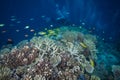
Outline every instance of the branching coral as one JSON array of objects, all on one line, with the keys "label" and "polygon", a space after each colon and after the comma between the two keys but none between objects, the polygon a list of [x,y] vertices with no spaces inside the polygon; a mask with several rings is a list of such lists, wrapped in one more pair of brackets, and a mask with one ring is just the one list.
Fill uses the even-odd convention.
[{"label": "branching coral", "polygon": [[78,52],[79,53],[77,48],[76,45],[75,47],[73,43],[69,42],[68,41],[67,49],[68,53],[69,51],[72,56],[74,55],[78,56]]},{"label": "branching coral", "polygon": [[9,80],[11,75],[11,70],[7,67],[0,65],[0,80]]},{"label": "branching coral", "polygon": [[27,68],[23,66],[19,66],[16,70],[16,71],[17,72],[13,73],[19,76],[25,74],[27,72]]},{"label": "branching coral", "polygon": [[56,67],[61,61],[61,57],[59,55],[55,55],[50,58],[50,63],[54,66],[52,67]]},{"label": "branching coral", "polygon": [[96,54],[97,52],[96,46],[95,43],[97,42],[96,38],[97,37],[89,34],[83,34],[79,32],[75,31],[71,31],[67,30],[62,33],[63,34],[62,37],[64,38],[61,39],[69,50],[71,50],[72,53],[72,50],[75,54],[75,51],[79,51],[79,53],[83,53],[84,55],[85,56],[93,59],[94,60],[98,59],[97,58]]},{"label": "branching coral", "polygon": [[29,43],[28,40],[24,40],[20,42],[16,45],[17,49],[18,47],[19,49],[24,47],[24,45],[27,45]]},{"label": "branching coral", "polygon": [[12,68],[16,68],[16,67],[30,64],[34,61],[36,60],[34,59],[38,56],[39,50],[37,48],[26,46],[22,47],[24,48],[17,50],[19,49],[13,50],[12,51],[12,52],[6,55],[4,55],[3,60],[5,61],[4,64],[9,67]]},{"label": "branching coral", "polygon": [[91,58],[95,60],[97,59],[97,54],[96,56],[97,50],[95,44],[92,40],[88,39],[85,39],[84,42],[87,46],[90,51]]},{"label": "branching coral", "polygon": [[36,75],[34,78],[34,80],[46,80],[44,76],[40,75]]},{"label": "branching coral", "polygon": [[67,31],[63,33],[63,39],[64,39],[69,42],[75,42],[73,41],[77,40],[77,36],[76,32],[71,31]]}]

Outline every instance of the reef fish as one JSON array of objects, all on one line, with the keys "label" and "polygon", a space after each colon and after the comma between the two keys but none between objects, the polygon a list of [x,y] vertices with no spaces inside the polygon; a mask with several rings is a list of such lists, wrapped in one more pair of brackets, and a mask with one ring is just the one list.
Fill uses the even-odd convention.
[{"label": "reef fish", "polygon": [[4,24],[0,24],[0,27],[4,27],[6,25]]},{"label": "reef fish", "polygon": [[29,26],[25,26],[24,30],[25,29],[27,29],[31,27]]},{"label": "reef fish", "polygon": [[46,32],[40,32],[37,34],[42,35],[46,35]]},{"label": "reef fish", "polygon": [[91,59],[90,60],[91,67],[92,65],[94,68],[95,65],[94,61]]},{"label": "reef fish", "polygon": [[83,48],[87,48],[87,47],[84,43],[80,42],[80,44]]}]

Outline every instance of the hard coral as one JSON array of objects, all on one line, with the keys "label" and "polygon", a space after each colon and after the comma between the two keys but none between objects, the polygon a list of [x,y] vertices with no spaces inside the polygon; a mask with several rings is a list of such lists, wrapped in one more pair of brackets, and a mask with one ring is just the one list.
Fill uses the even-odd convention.
[{"label": "hard coral", "polygon": [[88,73],[93,73],[94,69],[95,68],[91,65],[90,64],[86,64],[85,69]]},{"label": "hard coral", "polygon": [[11,75],[11,70],[7,67],[0,65],[0,80],[9,80]]},{"label": "hard coral", "polygon": [[113,65],[112,67],[112,71],[114,76],[114,80],[119,80],[120,78],[120,66],[118,65]]},{"label": "hard coral", "polygon": [[72,31],[67,31],[63,33],[63,39],[67,40],[69,42],[75,42],[73,41],[77,40],[77,36],[76,32]]},{"label": "hard coral", "polygon": [[7,54],[11,51],[10,50],[9,48],[2,48],[4,49],[0,50],[0,54]]},{"label": "hard coral", "polygon": [[98,76],[94,75],[92,75],[90,79],[91,80],[101,80]]},{"label": "hard coral", "polygon": [[[94,57],[96,57],[96,48],[95,44],[90,38],[86,38],[84,37],[85,35],[76,31],[73,31],[68,29],[68,31],[66,30],[57,34],[61,35],[61,38],[53,40],[53,38],[49,37],[34,37],[29,41],[31,42],[25,41],[24,43],[24,41],[10,51],[9,54],[5,54],[2,58],[2,55],[0,59],[3,65],[8,66],[12,71],[13,75],[13,80],[19,80],[17,79],[26,80],[77,80],[77,78],[81,75],[83,75],[82,78],[83,79],[88,79],[91,74],[88,73],[91,73],[92,73],[94,69],[93,70],[93,65],[92,65],[90,60],[94,60]],[[85,75],[84,74],[86,74],[86,77]],[[22,48],[21,46],[22,44]]]},{"label": "hard coral", "polygon": [[22,47],[24,48],[17,50],[19,49],[17,49],[10,53],[6,55],[5,54],[3,58],[4,60],[6,62],[4,62],[6,66],[10,67],[11,68],[16,68],[16,67],[30,64],[34,61],[35,61],[36,57],[38,57],[39,50],[37,48],[26,46]]},{"label": "hard coral", "polygon": [[84,42],[87,46],[90,52],[91,58],[95,60],[97,59],[97,54],[96,56],[97,51],[95,43],[91,40],[89,39],[84,39]]}]

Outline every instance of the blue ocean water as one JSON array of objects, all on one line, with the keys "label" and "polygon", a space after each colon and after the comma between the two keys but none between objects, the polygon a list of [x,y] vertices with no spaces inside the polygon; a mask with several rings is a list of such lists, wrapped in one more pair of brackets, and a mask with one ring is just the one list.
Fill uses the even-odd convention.
[{"label": "blue ocean water", "polygon": [[62,25],[70,25],[74,24],[77,25],[81,25],[81,23],[85,23],[86,24],[85,28],[90,28],[94,27],[96,28],[95,33],[96,34],[100,35],[101,37],[105,38],[106,41],[114,41],[114,43],[119,41],[119,37],[120,31],[119,27],[120,23],[120,17],[119,0],[77,0],[60,0],[62,1],[54,0],[46,0],[26,1],[23,0],[19,1],[12,0],[12,1],[7,0],[5,1],[1,0],[0,3],[0,11],[1,9],[0,18],[0,23],[5,25],[4,27],[0,29],[1,31],[4,30],[8,30],[9,35],[3,34],[0,35],[5,38],[0,39],[2,43],[3,42],[6,41],[6,38],[11,38],[13,39],[15,43],[19,43],[15,41],[17,41],[25,37],[23,37],[22,36],[25,34],[21,34],[17,33],[17,35],[20,36],[22,37],[22,38],[18,39],[19,37],[17,39],[15,38],[13,37],[17,37],[15,34],[14,36],[14,34],[16,29],[19,29],[22,30],[26,35],[27,31],[23,28],[27,25],[29,25],[31,29],[32,28],[36,29],[36,30],[40,29],[40,30],[47,26],[48,28],[50,24],[51,25],[54,25],[54,27]]},{"label": "blue ocean water", "polygon": [[[119,6],[120,2],[119,0],[0,0],[0,46],[1,50],[4,46],[9,45],[9,44],[13,46],[17,45],[20,41],[25,40],[29,40],[37,33],[41,31],[45,31],[45,29],[53,29],[58,28],[64,26],[71,27],[77,27],[81,26],[86,29],[92,34],[98,36],[99,38],[100,43],[96,45],[99,47],[97,47],[100,52],[98,55],[98,59],[100,59],[96,62],[99,64],[104,64],[104,69],[108,69],[109,71],[110,66],[115,65],[120,65],[120,60],[119,62],[120,54],[120,4]],[[98,64],[96,69],[99,69]],[[100,74],[96,74],[98,75],[103,76]],[[83,80],[85,79],[81,79],[79,80]]]}]

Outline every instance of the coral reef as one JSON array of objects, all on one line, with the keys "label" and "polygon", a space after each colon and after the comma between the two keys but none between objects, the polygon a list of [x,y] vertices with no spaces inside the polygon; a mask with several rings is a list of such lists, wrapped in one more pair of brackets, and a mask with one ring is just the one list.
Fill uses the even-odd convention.
[{"label": "coral reef", "polygon": [[30,64],[34,61],[36,60],[34,59],[38,56],[39,50],[36,48],[25,45],[22,49],[12,49],[12,51],[8,54],[7,54],[2,57],[2,61],[5,63],[3,64],[10,68],[15,68],[19,66],[22,66]]},{"label": "coral reef", "polygon": [[100,80],[100,78],[98,76],[94,75],[92,75],[90,79],[91,80]]},{"label": "coral reef", "polygon": [[24,40],[20,42],[15,46],[18,48],[23,48],[24,46],[24,45],[28,44],[28,40]]},{"label": "coral reef", "polygon": [[0,49],[0,54],[6,54],[10,52],[10,49],[9,48],[5,48],[1,50]]},{"label": "coral reef", "polygon": [[112,71],[114,76],[114,80],[120,80],[120,66],[118,65],[113,65],[112,67]]},{"label": "coral reef", "polygon": [[9,80],[11,74],[11,70],[8,68],[0,64],[0,80]]},{"label": "coral reef", "polygon": [[92,80],[97,79],[95,80],[100,80],[98,77],[94,76],[91,77],[91,76],[94,71],[94,66],[95,68],[94,62],[97,58],[96,54],[97,52],[96,46],[95,44],[96,40],[94,38],[94,42],[91,38],[92,35],[87,36],[87,34],[84,34],[77,31],[72,31],[68,29],[69,30],[63,30],[65,31],[59,30],[62,32],[57,32],[58,35],[61,35],[61,38],[58,39],[56,35],[56,38],[43,36],[37,36],[33,37],[30,41],[23,41],[21,42],[16,46],[10,50],[8,54],[1,55],[0,62],[6,67],[11,70],[12,76],[9,78],[12,80],[80,80],[90,79]]},{"label": "coral reef", "polygon": [[94,69],[95,68],[91,65],[90,64],[86,64],[85,69],[88,73],[93,73]]},{"label": "coral reef", "polygon": [[67,31],[63,33],[63,39],[64,39],[69,42],[73,42],[77,39],[77,35],[76,32],[71,31]]}]

